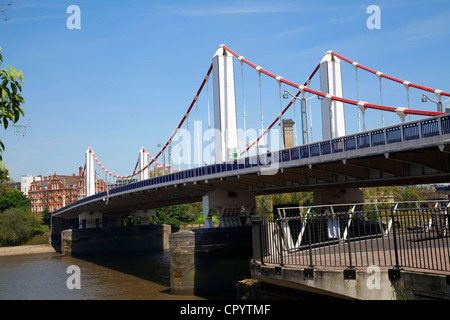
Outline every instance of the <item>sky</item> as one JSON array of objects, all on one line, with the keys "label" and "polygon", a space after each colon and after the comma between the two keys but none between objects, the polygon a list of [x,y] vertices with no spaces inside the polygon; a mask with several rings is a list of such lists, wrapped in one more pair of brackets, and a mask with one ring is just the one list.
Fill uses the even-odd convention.
[{"label": "sky", "polygon": [[[90,147],[104,166],[119,175],[129,175],[133,170],[142,146],[154,157],[159,151],[158,143],[166,143],[185,113],[205,76],[216,50],[223,44],[257,65],[292,82],[303,84],[327,51],[331,50],[370,68],[398,78],[435,89],[450,91],[448,50],[450,45],[450,4],[447,0],[415,1],[265,1],[155,1],[133,0],[124,1],[42,0],[0,0],[0,5],[12,2],[12,6],[1,6],[6,12],[0,14],[0,42],[5,68],[10,65],[24,73],[23,91],[25,116],[17,123],[21,128],[0,129],[0,136],[6,148],[2,158],[13,180],[18,181],[24,175],[73,174],[84,166],[86,150]],[[260,98],[257,72],[235,60],[236,101],[239,127],[243,127],[243,106],[246,110],[245,127],[260,129],[260,106],[263,106],[265,128],[277,117],[280,108],[279,87],[274,79],[263,77],[261,81],[262,93]],[[409,97],[403,86],[383,79],[381,93],[378,77],[359,70],[356,77],[354,67],[342,61],[343,97],[378,104],[382,99],[383,105],[436,111],[436,104],[421,102],[421,91],[410,88]],[[196,117],[202,121],[202,135],[208,127],[208,105],[212,114],[212,81],[203,91],[189,119],[188,127],[192,131]],[[368,110],[364,118],[367,130],[400,123],[399,116]],[[313,97],[310,101],[310,133],[312,142],[321,140],[320,101]],[[355,106],[345,106],[347,134],[356,133],[362,125]],[[367,24],[374,12],[366,9],[375,4],[380,10],[379,28],[369,28]],[[298,104],[295,113],[292,107],[284,116],[299,121]],[[74,11],[68,10],[71,5],[79,6],[79,19],[75,20]],[[316,75],[310,87],[319,91],[319,79]],[[283,85],[281,89],[296,93],[294,88]],[[68,27],[78,20],[80,29]],[[301,127],[297,127],[299,144],[301,144]],[[283,108],[289,100],[281,100]]]}]

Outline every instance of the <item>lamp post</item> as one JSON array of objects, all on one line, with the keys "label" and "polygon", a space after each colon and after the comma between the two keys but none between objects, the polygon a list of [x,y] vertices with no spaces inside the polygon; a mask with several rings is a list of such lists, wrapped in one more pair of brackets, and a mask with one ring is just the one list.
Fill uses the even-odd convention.
[{"label": "lamp post", "polygon": [[427,102],[429,100],[437,104],[437,111],[439,112],[443,112],[443,103],[449,101],[450,99],[450,98],[443,102],[439,100],[440,101],[436,101],[432,99],[425,94],[422,94],[422,102]]},{"label": "lamp post", "polygon": [[308,125],[307,110],[307,106],[306,104],[307,100],[312,98],[315,96],[313,96],[309,98],[299,98],[295,96],[287,90],[284,90],[283,99],[288,99],[290,94],[293,98],[301,101],[301,109],[302,129],[302,134],[303,144],[307,144],[309,143],[308,132]]},{"label": "lamp post", "polygon": [[[166,168],[166,159],[165,150],[163,153],[163,158],[164,168]],[[157,146],[160,148],[162,147],[162,143],[160,141]],[[164,169],[162,174],[164,175],[165,174],[165,170]],[[157,168],[157,167],[158,166],[154,167]],[[158,170],[159,172],[159,169]]]},{"label": "lamp post", "polygon": [[173,172],[172,163],[172,151],[171,140],[168,148],[169,164],[169,170],[171,174]]}]

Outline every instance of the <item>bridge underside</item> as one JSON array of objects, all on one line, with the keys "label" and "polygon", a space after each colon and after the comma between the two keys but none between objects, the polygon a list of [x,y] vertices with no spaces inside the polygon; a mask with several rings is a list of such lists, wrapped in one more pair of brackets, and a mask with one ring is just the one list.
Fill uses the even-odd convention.
[{"label": "bridge underside", "polygon": [[173,182],[164,186],[151,187],[122,194],[100,198],[82,205],[74,207],[60,213],[57,217],[67,219],[73,219],[83,212],[95,212],[104,213],[109,216],[120,215],[136,210],[156,208],[179,204],[197,202],[202,201],[202,197],[215,190],[220,189],[228,191],[229,195],[247,192],[259,195],[303,191],[311,191],[329,189],[340,189],[385,186],[438,183],[450,182],[449,161],[450,144],[439,145],[400,151],[385,151],[364,155],[349,155],[345,158],[335,159],[323,157],[308,163],[301,163],[292,161],[280,163],[279,168],[267,174],[262,170],[244,170],[226,174],[186,179],[180,182]]}]

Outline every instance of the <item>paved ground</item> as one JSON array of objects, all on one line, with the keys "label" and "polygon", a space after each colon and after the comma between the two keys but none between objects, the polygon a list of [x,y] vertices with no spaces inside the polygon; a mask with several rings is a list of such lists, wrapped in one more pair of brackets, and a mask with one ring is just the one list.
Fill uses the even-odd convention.
[{"label": "paved ground", "polygon": [[329,244],[315,247],[310,249],[307,245],[299,249],[283,250],[281,257],[279,247],[275,245],[271,250],[275,254],[267,255],[264,260],[268,262],[280,264],[281,262],[287,266],[307,266],[312,265],[316,267],[347,267],[351,266],[356,267],[367,267],[373,265],[381,267],[393,267],[397,265],[403,268],[408,269],[412,268],[419,271],[437,271],[443,274],[450,274],[450,237],[421,237],[420,234],[409,233],[396,237],[398,252],[396,257],[394,238],[391,236],[387,237],[369,238],[357,240],[352,240],[349,242]]}]

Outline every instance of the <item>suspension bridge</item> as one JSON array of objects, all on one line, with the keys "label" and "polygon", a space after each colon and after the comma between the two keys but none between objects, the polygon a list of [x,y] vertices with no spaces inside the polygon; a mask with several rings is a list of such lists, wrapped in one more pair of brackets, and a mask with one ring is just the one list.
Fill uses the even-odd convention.
[{"label": "suspension bridge", "polygon": [[[154,215],[153,209],[171,204],[202,201],[207,227],[211,225],[210,220],[213,209],[219,209],[223,225],[234,225],[244,206],[248,218],[255,210],[254,195],[305,190],[335,190],[336,197],[343,197],[347,190],[367,186],[449,182],[448,165],[448,141],[450,130],[449,118],[442,110],[442,98],[449,97],[450,93],[405,81],[367,67],[331,51],[327,52],[302,85],[272,73],[245,58],[222,44],[214,56],[197,92],[170,137],[154,157],[143,147],[132,172],[127,175],[119,175],[105,167],[91,148],[86,151],[83,186],[79,191],[79,200],[54,212],[52,217],[69,218],[79,217],[80,221],[89,217],[102,220],[103,215],[117,215],[135,212],[139,215],[149,212]],[[379,81],[380,105],[359,100],[362,85],[358,79],[358,71],[370,74]],[[406,90],[406,107],[391,107],[383,104],[382,80],[398,84],[397,90]],[[410,89],[434,94],[440,103],[436,111],[410,108]],[[356,100],[343,97],[342,63],[346,63],[354,68]],[[319,141],[313,141],[313,115],[318,108],[312,109],[312,103],[320,103],[321,132]],[[381,127],[366,131],[366,115],[369,111],[381,114]],[[351,134],[347,134],[346,119],[357,115],[358,130]],[[263,78],[272,80],[272,98],[264,101]],[[256,71],[256,90],[244,76],[248,68]],[[385,119],[390,114],[395,115],[398,124],[385,126]],[[279,110],[271,122],[264,121],[278,103]],[[319,75],[319,88],[313,90],[312,83]],[[302,144],[298,138],[298,126],[302,132]],[[287,125],[285,120],[289,117],[294,125]],[[248,105],[257,106],[257,110],[249,110]],[[345,114],[344,106],[353,108]],[[238,109],[242,109],[242,117],[238,117]],[[420,119],[410,121],[411,115]],[[322,198],[334,198],[323,194]],[[211,103],[210,86],[213,90]],[[258,115],[249,119],[249,114]],[[297,91],[293,95],[288,89]],[[285,98],[291,99],[284,105]],[[215,108],[211,113],[210,104]],[[207,117],[202,122],[200,116]],[[301,105],[300,112],[296,103]],[[270,108],[263,109],[269,103]],[[243,128],[238,128],[238,121]]]},{"label": "suspension bridge", "polygon": [[[82,186],[79,190],[79,199],[52,213],[52,235],[74,251],[89,252],[95,246],[105,251],[122,248],[131,249],[168,248],[176,254],[171,256],[171,288],[175,291],[191,293],[200,286],[220,288],[217,281],[233,286],[248,273],[248,261],[252,256],[251,275],[270,283],[351,298],[393,297],[388,282],[399,278],[401,266],[437,271],[440,283],[444,273],[448,271],[448,201],[439,206],[439,212],[408,211],[408,218],[397,218],[392,210],[354,211],[365,206],[360,187],[442,183],[450,182],[450,114],[443,113],[443,103],[449,101],[450,93],[397,78],[367,67],[332,51],[326,53],[303,84],[288,80],[265,69],[222,44],[215,53],[199,88],[167,141],[153,157],[144,146],[140,149],[136,163],[127,175],[119,175],[104,165],[91,147],[86,150]],[[201,230],[173,233],[152,223],[156,216],[155,208],[202,201],[205,226]],[[267,222],[254,215],[256,207],[255,195],[312,190],[316,206],[303,215],[302,208],[295,208],[293,217],[283,209]],[[371,266],[377,253],[380,266],[390,270],[382,275],[384,290],[382,295],[370,290],[355,290],[371,276],[354,268]],[[211,259],[201,254],[232,247],[218,259],[227,273],[211,268]],[[122,223],[122,217],[132,212],[140,228],[148,226],[148,231],[140,229],[133,234]],[[419,93],[423,102],[430,100],[436,103],[436,111],[410,107]],[[414,281],[416,274],[405,274],[409,282],[422,286],[424,277]],[[216,212],[220,215],[219,229],[214,227],[211,216]],[[450,275],[446,275],[439,290],[447,291]],[[343,278],[329,268],[344,270]],[[379,92],[379,103],[373,103],[374,92]],[[394,227],[399,219],[404,222],[401,230]],[[344,97],[343,87],[355,98]],[[325,206],[330,206],[332,212],[320,213]],[[425,237],[418,238],[414,232],[424,232]],[[426,249],[417,248],[414,243],[421,243]],[[375,80],[368,83],[361,80],[371,78]],[[422,264],[423,256],[431,257]],[[354,285],[346,280],[359,280]],[[363,101],[363,95],[373,102]],[[432,93],[437,101],[428,98]],[[338,282],[344,285],[330,287]]]}]

